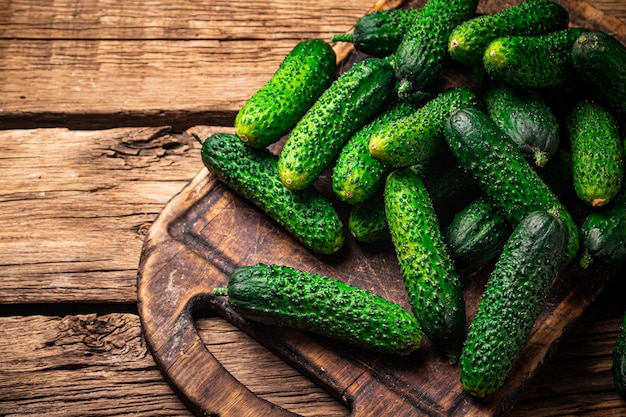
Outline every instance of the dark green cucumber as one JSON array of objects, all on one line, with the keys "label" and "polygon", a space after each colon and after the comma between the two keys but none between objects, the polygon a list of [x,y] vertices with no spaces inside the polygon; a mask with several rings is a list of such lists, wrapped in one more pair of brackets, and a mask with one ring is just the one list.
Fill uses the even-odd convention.
[{"label": "dark green cucumber", "polygon": [[279,157],[279,176],[284,185],[291,190],[300,190],[312,184],[326,168],[334,162],[351,136],[389,104],[395,98],[395,78],[391,65],[383,59],[369,58],[355,64],[337,78],[298,122],[287,138]]},{"label": "dark green cucumber", "polygon": [[552,210],[556,207],[560,216],[569,228],[568,261],[573,260],[579,249],[578,228],[567,209],[513,144],[483,111],[473,108],[468,108],[459,111],[450,117],[445,128],[445,138],[452,152],[460,164],[489,198],[493,201],[510,223],[514,226],[530,213],[539,210]]},{"label": "dark green cucumber", "polygon": [[342,149],[338,157],[332,172],[332,188],[339,199],[350,204],[357,204],[366,200],[377,190],[382,187],[386,176],[391,169],[390,165],[372,156],[368,148],[370,139],[378,130],[383,129],[388,124],[412,113],[418,108],[419,104],[409,101],[403,101],[392,106],[356,132],[348,141]]},{"label": "dark green cucumber", "polygon": [[427,190],[419,175],[412,168],[400,168],[391,172],[386,180],[384,193],[387,221],[412,310],[429,339],[446,350],[450,361],[456,363],[465,334],[466,317],[464,301],[460,281],[445,246],[437,217]]},{"label": "dark green cucumber", "polygon": [[622,191],[608,206],[591,211],[584,220],[580,228],[582,252],[579,262],[582,267],[586,268],[593,264],[603,267],[610,267],[621,264],[626,261],[626,191]]},{"label": "dark green cucumber", "polygon": [[556,117],[552,110],[536,91],[519,89],[504,85],[500,85],[489,89],[485,95],[485,100],[487,112],[496,125],[514,142],[525,157],[539,167],[543,167],[556,153],[559,148],[560,141],[559,132],[560,128]]},{"label": "dark green cucumber", "polygon": [[509,36],[498,38],[489,44],[483,56],[483,65],[487,74],[494,79],[520,88],[545,88],[562,86],[573,80],[576,72],[573,65],[571,53],[572,46],[577,38],[587,30],[583,28],[569,28],[544,35],[528,36]]},{"label": "dark green cucumber", "polygon": [[453,59],[464,64],[473,66],[481,64],[484,52],[490,43],[497,38],[514,35],[518,36],[541,35],[567,28],[569,21],[568,11],[562,6],[550,0],[526,0],[495,13],[477,16],[462,23],[453,30],[449,37],[448,44],[448,52]]},{"label": "dark green cucumber", "polygon": [[287,55],[271,78],[245,102],[235,118],[235,133],[248,145],[261,148],[277,141],[291,130],[298,121],[328,87],[335,78],[336,64],[336,54],[329,44],[319,39],[311,39],[299,42]]},{"label": "dark green cucumber", "polygon": [[421,90],[432,83],[444,65],[447,54],[448,37],[454,28],[464,21],[475,16],[478,0],[428,0],[422,8],[422,17],[416,21],[406,34],[402,41],[398,46],[395,55],[395,67],[396,75],[400,83],[399,93],[402,95],[409,92]]},{"label": "dark green cucumber", "polygon": [[418,322],[404,307],[366,290],[329,277],[278,265],[257,264],[237,268],[231,275],[226,288],[216,288],[213,293],[219,296],[227,295],[229,306],[243,317],[269,325],[293,328],[303,330],[348,343],[378,353],[406,355],[421,347],[422,339],[422,332]]},{"label": "dark green cucumber", "polygon": [[235,134],[215,133],[202,142],[201,154],[204,165],[222,182],[253,203],[265,212],[295,238],[312,251],[323,254],[332,254],[341,248],[345,239],[342,221],[330,201],[312,188],[295,193],[285,188],[278,178],[278,170],[277,157],[266,149],[258,149],[246,146]]},{"label": "dark green cucumber", "polygon": [[408,166],[427,161],[446,148],[443,138],[443,128],[448,117],[457,110],[467,107],[478,105],[479,99],[477,95],[470,87],[453,87],[440,93],[414,112],[397,120],[391,122],[376,131],[371,137],[369,143],[369,152],[376,158],[396,167]]},{"label": "dark green cucumber", "polygon": [[574,188],[579,198],[585,203],[595,207],[605,205],[618,193],[621,188],[624,176],[624,150],[617,122],[610,110],[603,105],[587,99],[581,99],[574,103],[566,123],[571,145],[573,176]]},{"label": "dark green cucumber", "polygon": [[353,236],[358,242],[369,243],[378,242],[390,239],[390,235],[384,207],[384,200],[382,192],[375,194],[363,202],[353,206],[350,212],[348,222],[348,229]]},{"label": "dark green cucumber", "polygon": [[460,360],[460,377],[464,390],[479,397],[483,397],[493,394],[504,384],[526,343],[543,305],[549,289],[565,256],[568,237],[568,228],[557,214],[540,211],[529,213],[520,221],[508,240],[489,278],[474,318],[470,324]]},{"label": "dark green cucumber", "polygon": [[511,232],[511,225],[500,213],[489,199],[482,196],[471,202],[455,215],[445,231],[444,240],[447,245],[450,255],[457,267],[464,269],[475,269],[498,257]]},{"label": "dark green cucumber", "polygon": [[590,31],[579,36],[572,47],[572,58],[574,67],[577,73],[591,88],[596,95],[619,112],[626,113],[626,64],[626,46],[614,37],[604,32],[598,31]]},{"label": "dark green cucumber", "polygon": [[377,57],[384,57],[394,53],[407,31],[422,14],[421,8],[406,8],[404,9],[397,9],[375,10],[359,18],[354,27],[352,33],[340,34],[336,34],[331,37],[331,42],[349,42],[353,44],[356,50]]},{"label": "dark green cucumber", "polygon": [[624,314],[623,318],[613,350],[612,355],[612,365],[611,372],[616,390],[622,398],[626,399],[626,314]]}]

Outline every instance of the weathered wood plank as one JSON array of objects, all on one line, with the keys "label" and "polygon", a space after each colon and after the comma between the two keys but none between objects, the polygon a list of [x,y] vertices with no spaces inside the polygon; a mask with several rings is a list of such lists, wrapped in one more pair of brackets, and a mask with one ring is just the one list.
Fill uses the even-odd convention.
[{"label": "weathered wood plank", "polygon": [[58,303],[67,302],[134,303],[136,299],[136,269],[145,234],[153,220],[170,198],[202,168],[197,142],[188,134],[168,134],[168,128],[121,128],[104,131],[71,131],[63,129],[45,129],[0,131],[0,221],[3,231],[0,241],[0,303]]},{"label": "weathered wood plank", "polygon": [[[135,314],[114,314],[105,315],[29,316],[0,317],[0,403],[0,415],[23,416],[45,415],[58,416],[119,416],[124,415],[190,417],[190,413],[163,379],[148,351],[142,337],[139,319]],[[623,293],[626,285],[618,283],[611,287],[612,291],[601,299],[602,305],[594,306],[553,359],[527,388],[523,397],[507,415],[511,417],[571,415],[598,417],[623,415],[626,404],[615,392],[609,370],[611,365],[610,353],[620,324],[621,304],[615,294]],[[348,409],[224,319],[206,316],[195,321],[199,336],[213,355],[238,379],[260,397],[305,416],[346,416]]]},{"label": "weathered wood plank", "polygon": [[[189,1],[177,2],[144,1],[131,4],[107,1],[53,2],[10,1],[0,12],[0,93],[0,128],[63,126],[75,128],[105,128],[119,126],[171,125],[177,132],[196,124],[230,124],[242,103],[270,77],[289,50],[300,40],[313,37],[329,40],[332,33],[348,31],[357,19],[373,5],[371,1],[363,0],[308,2],[273,1],[269,2],[228,2],[221,0],[208,4]],[[626,40],[626,13],[621,0],[602,0],[586,1],[560,0],[573,14],[574,23],[609,28],[622,40]],[[385,4],[422,4],[421,0],[408,1],[396,0]]]},{"label": "weathered wood plank", "polygon": [[101,128],[119,126],[171,125],[177,132],[195,124],[230,124],[241,104],[271,76],[288,51],[300,40],[317,37],[328,40],[333,33],[349,30],[355,21],[372,6],[372,0],[349,0],[340,4],[327,0],[319,2],[292,2],[288,1],[254,2],[164,2],[144,1],[131,3],[90,0],[82,2],[12,1],[0,11],[0,89],[0,128],[66,126],[77,128]]},{"label": "weathered wood plank", "polygon": [[[28,317],[0,317],[0,415],[95,416],[127,415],[150,416],[192,416],[189,411],[166,383],[156,366],[143,340],[138,316],[131,314],[91,314],[61,317],[32,316]],[[225,366],[239,369],[238,377],[258,395],[304,416],[344,416],[348,414],[347,409],[328,394],[248,337],[244,336],[225,320],[216,318],[207,318],[196,321],[200,336],[212,342],[208,349],[225,362]]]}]

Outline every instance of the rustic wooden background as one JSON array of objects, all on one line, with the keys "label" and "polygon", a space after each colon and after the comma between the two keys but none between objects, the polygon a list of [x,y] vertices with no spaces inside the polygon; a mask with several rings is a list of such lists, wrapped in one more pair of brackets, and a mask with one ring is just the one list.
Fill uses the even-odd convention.
[{"label": "rustic wooden background", "polygon": [[[199,147],[189,134],[202,125],[203,132],[227,129],[242,102],[269,78],[286,53],[301,39],[316,37],[329,39],[331,34],[346,31],[372,4],[373,0],[319,1],[158,1],[120,2],[89,0],[73,1],[9,0],[0,10],[0,415],[99,416],[191,416],[188,410],[168,385],[145,346],[136,309],[136,269],[145,234],[163,206],[200,170]],[[612,284],[529,387],[510,416],[624,416],[626,404],[614,391],[610,374],[611,352],[626,303],[623,299],[626,283],[619,280]],[[348,416],[348,409],[223,319],[209,316],[198,319],[197,326],[209,349],[233,375],[261,397],[305,416]],[[561,1],[582,19],[608,27],[626,42],[626,6],[622,0]]]}]

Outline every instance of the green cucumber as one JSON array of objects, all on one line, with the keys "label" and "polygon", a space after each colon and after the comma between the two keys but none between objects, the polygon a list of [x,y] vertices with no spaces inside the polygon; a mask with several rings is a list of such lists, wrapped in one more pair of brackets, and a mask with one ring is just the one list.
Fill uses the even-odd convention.
[{"label": "green cucumber", "polygon": [[489,44],[483,56],[483,65],[487,74],[494,79],[520,88],[545,88],[562,86],[572,81],[576,73],[573,65],[571,53],[572,46],[577,38],[588,29],[583,28],[569,28],[543,35],[529,36],[509,36],[498,38]]},{"label": "green cucumber", "polygon": [[526,0],[495,13],[478,16],[461,23],[450,34],[448,42],[448,52],[453,59],[464,64],[472,66],[482,64],[482,57],[489,44],[496,38],[513,35],[540,35],[567,28],[569,21],[568,11],[562,6],[550,0]]},{"label": "green cucumber", "polygon": [[390,238],[390,235],[385,212],[383,193],[381,192],[375,194],[363,202],[352,207],[349,214],[348,225],[349,231],[358,242],[367,243],[379,242]]},{"label": "green cucumber", "polygon": [[234,134],[216,133],[202,141],[198,138],[202,144],[201,155],[204,165],[223,183],[261,209],[308,249],[321,254],[332,254],[341,248],[345,239],[342,221],[330,201],[324,196],[312,188],[295,193],[285,188],[278,178],[278,157],[266,149],[258,149],[247,146]]},{"label": "green cucumber", "polygon": [[386,176],[391,169],[390,165],[372,156],[368,148],[370,139],[378,130],[383,129],[388,124],[412,113],[418,108],[418,104],[411,101],[402,101],[392,106],[356,132],[346,143],[338,157],[332,172],[332,186],[333,190],[340,200],[350,204],[357,204],[366,200],[378,189],[382,187]]},{"label": "green cucumber", "polygon": [[395,67],[396,75],[400,83],[399,92],[401,96],[409,92],[421,90],[432,83],[443,67],[447,54],[448,37],[454,28],[464,21],[475,16],[478,0],[428,0],[422,8],[422,17],[414,23],[398,46],[395,55]]},{"label": "green cucumber", "polygon": [[537,91],[519,89],[504,85],[500,85],[489,89],[486,93],[484,100],[486,104],[487,113],[496,124],[517,146],[525,157],[539,167],[543,167],[556,153],[559,148],[560,141],[559,132],[560,127],[556,117],[552,110]]},{"label": "green cucumber", "polygon": [[422,11],[420,8],[406,8],[404,9],[395,9],[375,10],[359,18],[354,27],[352,33],[336,34],[331,37],[331,42],[349,42],[353,44],[356,50],[377,57],[384,57],[394,53],[409,28],[413,25],[415,21],[421,17]]},{"label": "green cucumber", "polygon": [[601,31],[591,31],[578,36],[572,48],[572,58],[574,67],[577,73],[591,88],[596,95],[619,112],[626,113],[626,66],[626,46],[613,36]]},{"label": "green cucumber", "polygon": [[469,270],[475,269],[498,257],[511,231],[510,223],[498,211],[492,202],[487,198],[481,196],[471,202],[455,215],[445,231],[444,240],[448,248],[451,257],[457,267]]},{"label": "green cucumber", "polygon": [[214,289],[213,294],[217,296],[227,296],[229,306],[244,318],[274,326],[293,328],[314,333],[372,351],[387,354],[407,355],[421,347],[422,333],[419,323],[404,307],[366,290],[329,277],[279,265],[256,264],[235,269],[230,276],[227,286]]},{"label": "green cucumber", "polygon": [[411,168],[400,168],[391,172],[387,178],[384,191],[385,209],[389,229],[412,310],[420,323],[424,332],[434,344],[445,349],[451,363],[456,362],[465,333],[465,306],[460,281],[445,246],[437,217],[427,190],[418,173]]},{"label": "green cucumber", "polygon": [[602,267],[612,267],[620,264],[626,261],[626,191],[622,191],[608,206],[593,210],[587,215],[580,228],[582,252],[579,262],[582,267],[586,268],[593,264]]},{"label": "green cucumber", "polygon": [[612,353],[612,363],[611,372],[616,390],[623,399],[626,399],[626,314],[624,314],[618,333],[618,335]]},{"label": "green cucumber", "polygon": [[567,119],[567,130],[570,137],[574,188],[579,198],[585,203],[595,207],[605,205],[618,193],[621,188],[624,177],[624,150],[617,122],[610,110],[603,105],[587,99],[580,99],[574,103]]},{"label": "green cucumber", "polygon": [[460,360],[460,377],[464,390],[478,397],[483,397],[493,394],[503,386],[527,341],[531,331],[543,306],[549,289],[565,256],[568,237],[568,228],[556,213],[541,210],[529,214],[522,219],[511,234],[489,278],[474,318],[470,323]]},{"label": "green cucumber", "polygon": [[414,112],[397,120],[391,122],[376,131],[371,137],[369,143],[369,151],[375,158],[386,162],[394,167],[409,166],[429,160],[447,147],[443,138],[443,130],[446,120],[453,112],[466,107],[477,106],[479,102],[478,95],[469,87],[452,87],[440,93]]},{"label": "green cucumber", "polygon": [[395,78],[391,65],[383,59],[375,58],[368,58],[356,63],[337,78],[300,120],[288,136],[279,157],[279,176],[284,185],[291,190],[300,190],[312,184],[336,159],[351,136],[390,103],[395,98]]},{"label": "green cucumber", "polygon": [[568,261],[573,260],[579,250],[578,228],[572,217],[566,208],[514,145],[483,111],[473,108],[468,108],[459,111],[450,117],[445,128],[445,137],[450,149],[459,163],[474,180],[483,191],[496,205],[508,221],[514,226],[530,213],[539,210],[552,210],[555,206],[569,230]]},{"label": "green cucumber", "polygon": [[327,88],[335,78],[336,64],[336,54],[329,44],[319,39],[310,39],[298,43],[283,60],[279,67],[270,79],[245,102],[236,116],[234,124],[236,133],[247,145],[262,148],[279,140],[293,128],[297,122]]}]

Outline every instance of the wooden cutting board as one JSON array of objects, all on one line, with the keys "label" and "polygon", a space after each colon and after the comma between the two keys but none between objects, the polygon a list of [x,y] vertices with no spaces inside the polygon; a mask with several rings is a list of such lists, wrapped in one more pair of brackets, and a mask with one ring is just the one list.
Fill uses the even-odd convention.
[{"label": "wooden cutting board", "polygon": [[[557,278],[529,340],[506,385],[495,395],[481,401],[463,392],[459,379],[458,366],[449,364],[444,354],[438,351],[426,340],[421,350],[407,357],[393,357],[368,353],[330,340],[297,331],[270,327],[245,320],[232,311],[223,298],[211,296],[212,288],[225,285],[231,272],[237,267],[262,262],[286,265],[340,279],[367,289],[409,307],[393,248],[389,245],[369,246],[359,244],[349,237],[343,250],[334,256],[321,257],[308,252],[264,214],[220,183],[205,169],[201,169],[197,176],[169,202],[153,224],[145,242],[138,271],[138,306],[146,341],[158,365],[178,394],[195,414],[205,416],[289,416],[293,414],[256,396],[232,376],[205,347],[194,326],[194,312],[207,308],[221,315],[330,392],[351,409],[354,416],[498,416],[511,406],[526,383],[557,348],[560,342],[611,279],[611,274],[605,271],[584,271],[575,265],[563,270]],[[462,275],[469,323],[477,306],[489,272],[487,268],[481,272]],[[466,84],[472,81],[466,72],[452,71],[442,75],[440,86]],[[341,65],[347,66],[362,57],[345,44],[336,48]],[[481,3],[480,12],[493,12],[516,2],[512,0]],[[316,185],[331,198],[328,173]],[[414,6],[406,2],[383,2],[374,7]],[[348,207],[334,200],[343,218],[347,219]]]}]

